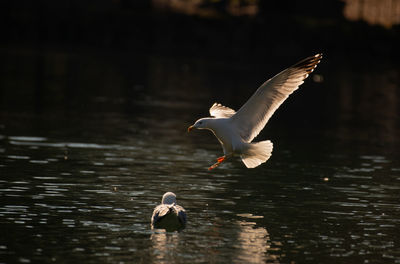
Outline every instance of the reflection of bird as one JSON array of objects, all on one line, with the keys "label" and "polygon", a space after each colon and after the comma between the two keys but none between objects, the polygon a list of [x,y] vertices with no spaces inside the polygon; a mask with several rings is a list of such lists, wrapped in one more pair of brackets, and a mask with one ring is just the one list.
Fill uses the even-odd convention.
[{"label": "reflection of bird", "polygon": [[209,170],[215,168],[222,162],[235,154],[239,155],[247,168],[253,168],[267,161],[271,155],[273,147],[272,142],[268,140],[259,142],[251,143],[254,138],[259,134],[275,111],[285,100],[288,96],[298,88],[315,68],[322,58],[322,54],[316,54],[315,56],[311,56],[284,70],[262,84],[244,105],[236,113],[234,110],[216,103],[215,102],[209,110],[212,117],[202,118],[196,121],[193,125],[188,128],[188,132],[195,128],[200,129],[207,129],[212,131],[221,144],[224,152],[224,156],[218,158],[216,163],[209,168]]},{"label": "reflection of bird", "polygon": [[176,231],[184,228],[186,224],[186,213],[183,207],[176,204],[176,196],[173,192],[168,192],[163,195],[161,204],[156,207],[153,212],[151,220],[151,224],[152,228],[156,228],[165,229],[169,232],[172,231]]},{"label": "reflection of bird", "polygon": [[274,253],[274,251],[268,251],[271,247],[271,241],[267,230],[263,227],[258,227],[256,223],[252,221],[240,220],[242,221],[237,221],[237,230],[238,228],[237,243],[234,244],[238,249],[235,253],[237,254],[234,259],[238,259],[238,263],[278,263],[277,260],[279,260],[279,254]]}]

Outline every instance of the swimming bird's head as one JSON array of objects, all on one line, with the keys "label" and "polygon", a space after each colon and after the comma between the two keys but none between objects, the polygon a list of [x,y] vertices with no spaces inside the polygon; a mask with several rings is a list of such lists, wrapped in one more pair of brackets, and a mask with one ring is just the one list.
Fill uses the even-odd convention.
[{"label": "swimming bird's head", "polygon": [[194,129],[208,129],[209,127],[208,125],[210,118],[202,118],[198,120],[193,124],[194,125],[188,127],[188,132],[189,132]]},{"label": "swimming bird's head", "polygon": [[165,204],[173,204],[175,203],[176,205],[176,196],[175,194],[171,192],[168,192],[164,194],[162,198],[162,202],[160,203]]}]

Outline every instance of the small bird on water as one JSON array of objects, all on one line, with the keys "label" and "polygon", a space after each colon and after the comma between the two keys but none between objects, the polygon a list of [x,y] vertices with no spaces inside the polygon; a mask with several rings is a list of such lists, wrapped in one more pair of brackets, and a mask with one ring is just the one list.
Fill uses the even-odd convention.
[{"label": "small bird on water", "polygon": [[169,232],[178,231],[184,228],[186,224],[187,219],[185,209],[177,204],[176,200],[176,196],[173,192],[168,192],[163,195],[162,199],[161,204],[156,207],[153,212],[151,220],[151,228],[164,229]]},{"label": "small bird on water", "polygon": [[303,60],[284,70],[262,84],[244,105],[236,112],[232,109],[215,102],[209,110],[211,117],[202,118],[196,121],[193,125],[188,127],[188,132],[194,129],[207,129],[212,131],[222,145],[224,156],[217,158],[217,162],[210,167],[209,170],[215,168],[228,158],[238,154],[247,168],[254,168],[267,161],[270,157],[274,146],[270,140],[252,143],[252,141],[263,129],[272,115],[278,108],[288,97],[292,93],[298,88],[315,68],[322,58],[322,54],[317,54]]}]

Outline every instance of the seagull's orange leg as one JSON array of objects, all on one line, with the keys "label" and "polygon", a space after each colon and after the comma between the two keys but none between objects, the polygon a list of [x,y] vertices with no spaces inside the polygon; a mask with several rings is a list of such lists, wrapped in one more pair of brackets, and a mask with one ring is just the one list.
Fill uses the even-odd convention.
[{"label": "seagull's orange leg", "polygon": [[226,156],[222,156],[222,157],[217,158],[217,162],[208,168],[208,170],[211,170],[219,166],[222,162],[226,160]]},{"label": "seagull's orange leg", "polygon": [[210,170],[211,170],[219,166],[220,162],[218,162],[214,164],[207,169]]},{"label": "seagull's orange leg", "polygon": [[217,158],[217,162],[221,163],[222,162],[226,159],[226,156],[222,156]]}]

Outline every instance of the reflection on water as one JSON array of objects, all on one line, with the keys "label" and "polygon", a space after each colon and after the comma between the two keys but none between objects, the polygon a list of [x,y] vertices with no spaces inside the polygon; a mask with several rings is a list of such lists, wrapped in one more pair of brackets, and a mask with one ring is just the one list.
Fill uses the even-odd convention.
[{"label": "reflection on water", "polygon": [[[169,120],[181,116],[185,123],[175,120],[177,128],[183,130],[192,121],[193,117],[205,114],[208,107],[216,100],[237,110],[251,94],[258,85],[268,78],[270,73],[281,69],[264,62],[262,66],[245,65],[241,62],[226,63],[190,58],[177,59],[172,57],[152,56],[116,55],[112,58],[98,54],[86,55],[79,55],[67,53],[57,53],[49,51],[42,55],[49,58],[43,62],[44,72],[36,72],[33,54],[3,54],[7,64],[1,77],[4,84],[2,88],[7,100],[3,100],[1,106],[6,109],[31,111],[48,114],[47,125],[39,118],[28,118],[22,114],[8,115],[1,111],[2,119],[10,119],[6,127],[21,129],[18,125],[28,121],[27,125],[46,135],[46,129],[50,129],[52,133],[59,133],[60,128],[68,130],[71,136],[79,139],[93,131],[83,131],[79,129],[84,121],[68,118],[81,111],[92,114],[90,122],[100,122],[99,118],[103,113],[104,123],[111,124],[100,128],[106,133],[112,132],[115,123],[123,120],[128,128],[130,121],[135,120],[139,126],[133,127],[131,133],[147,133],[147,127],[152,126],[162,129]],[[280,117],[272,118],[271,122],[292,123],[294,128],[298,122],[307,122],[318,129],[333,126],[327,131],[336,137],[378,142],[397,142],[400,131],[397,112],[398,99],[396,88],[400,82],[398,68],[383,61],[366,61],[367,67],[360,62],[349,61],[343,64],[342,58],[328,58],[328,64],[317,69],[323,81],[309,80],[306,87],[294,95],[277,113]],[[122,112],[130,116],[120,120],[105,112]],[[158,111],[164,111],[165,119],[156,122],[151,118]],[[23,83],[18,77],[27,71],[32,78]],[[39,88],[35,83],[41,75],[48,76]],[[78,72],[72,73],[68,71],[68,64]],[[126,129],[122,127],[120,136],[125,137]],[[14,85],[21,85],[25,89],[15,89]],[[124,67],[130,61],[136,61],[129,67]],[[16,71],[15,75],[7,74],[8,71]],[[297,111],[300,117],[292,119]],[[144,113],[144,116],[137,116],[138,112]],[[230,80],[224,76],[233,76]],[[57,115],[62,115],[64,119],[60,119]],[[12,124],[11,120],[19,121]],[[54,71],[58,68],[65,70]]]},{"label": "reflection on water", "polygon": [[400,83],[400,77],[398,69],[389,67],[383,63],[381,65],[373,66],[373,72],[363,71],[352,72],[354,66],[344,65],[343,70],[336,74],[341,77],[338,80],[338,104],[339,110],[335,118],[338,121],[335,133],[343,137],[354,138],[368,142],[395,142],[399,140],[400,127],[397,113],[398,111],[397,107],[399,98],[396,94],[397,87],[397,83]]},{"label": "reflection on water", "polygon": [[176,259],[174,252],[176,251],[178,243],[179,243],[179,234],[177,233],[168,233],[162,232],[160,233],[153,233],[150,238],[152,242],[152,249],[151,251],[153,255],[152,258],[154,262],[159,263],[173,263]]},{"label": "reflection on water", "polygon": [[[237,240],[238,244],[235,246],[238,248],[237,255],[234,259],[235,259],[235,263],[266,263],[264,262],[273,263],[279,263],[280,255],[274,255],[271,250],[270,240],[269,235],[267,231],[264,227],[257,227],[255,222],[250,222],[241,220],[237,222],[239,231]],[[251,218],[249,219],[264,218],[261,216],[254,216],[250,214],[240,215],[241,216]]]}]

